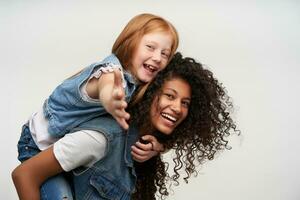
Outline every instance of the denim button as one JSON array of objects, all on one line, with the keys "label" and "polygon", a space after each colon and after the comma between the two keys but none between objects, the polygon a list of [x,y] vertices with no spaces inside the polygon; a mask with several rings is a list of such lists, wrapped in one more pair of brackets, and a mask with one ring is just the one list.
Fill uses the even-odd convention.
[{"label": "denim button", "polygon": [[27,145],[25,148],[27,151],[29,149]]}]

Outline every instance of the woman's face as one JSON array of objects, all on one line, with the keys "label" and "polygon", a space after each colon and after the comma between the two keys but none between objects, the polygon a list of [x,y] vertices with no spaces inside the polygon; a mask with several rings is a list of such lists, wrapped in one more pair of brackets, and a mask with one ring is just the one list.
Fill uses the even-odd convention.
[{"label": "woman's face", "polygon": [[184,80],[180,78],[174,78],[169,80],[164,83],[162,87],[162,91],[160,95],[154,98],[154,100],[151,105],[150,111],[151,117],[151,122],[153,127],[160,132],[168,135],[172,133],[172,132],[186,117],[188,113],[191,99],[191,89],[189,84]]},{"label": "woman's face", "polygon": [[165,32],[152,32],[154,33],[149,33],[143,36],[140,41],[134,54],[132,62],[133,68],[133,72],[138,80],[145,83],[151,81],[157,74],[161,70],[166,67],[171,52],[172,42],[172,37],[169,33]]}]

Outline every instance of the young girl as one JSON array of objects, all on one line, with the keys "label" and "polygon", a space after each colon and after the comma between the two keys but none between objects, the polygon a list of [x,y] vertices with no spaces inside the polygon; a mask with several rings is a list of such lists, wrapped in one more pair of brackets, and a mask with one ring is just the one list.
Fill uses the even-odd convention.
[{"label": "young girl", "polygon": [[[132,94],[138,85],[144,85],[155,77],[157,73],[165,67],[173,55],[178,46],[178,36],[175,28],[167,21],[161,17],[150,14],[141,14],[130,20],[115,42],[112,49],[113,54],[109,56],[102,61],[91,65],[85,68],[79,73],[68,79],[58,86],[44,103],[43,108],[34,114],[23,127],[22,134],[18,146],[19,155],[18,159],[22,162],[33,156],[39,152],[45,150],[61,137],[68,133],[80,124],[107,113],[111,114],[123,129],[128,129],[128,123],[125,121],[129,119],[129,115],[125,110]],[[76,147],[71,138],[68,144],[61,145],[58,143],[54,147],[54,155],[66,171],[73,166],[72,160],[63,159]],[[63,188],[67,186],[62,176],[58,176],[46,181],[41,188],[42,193],[50,195],[55,187]],[[93,138],[96,142],[101,143],[105,142],[103,135],[99,134],[96,136],[91,132],[86,132],[81,129],[80,133],[84,132],[83,141],[87,138]],[[119,76],[115,77],[119,70],[121,72],[122,82],[115,87],[114,83]],[[102,155],[95,155],[97,161]],[[85,157],[85,155],[81,154],[77,156]]]},{"label": "young girl", "polygon": [[[189,178],[191,174],[196,173],[195,163],[213,159],[215,153],[227,147],[227,141],[225,137],[237,130],[227,110],[231,105],[222,85],[215,79],[210,71],[203,69],[201,65],[190,58],[184,58],[178,53],[166,69],[161,72],[149,86],[142,100],[129,109],[132,117],[128,134],[124,134],[120,128],[115,124],[110,116],[102,116],[95,118],[80,125],[74,130],[91,129],[103,133],[109,142],[106,148],[106,153],[104,157],[87,169],[75,169],[73,178],[76,199],[154,199],[157,189],[162,196],[168,195],[166,187],[167,178],[177,181],[179,177],[179,169],[183,168],[187,174],[185,181]],[[60,172],[61,169],[50,148],[27,161],[17,168],[16,171],[24,181],[19,181],[20,185],[16,184],[16,188],[26,185],[37,188],[48,177]],[[175,175],[170,177],[165,170],[165,165],[159,156],[143,163],[134,163],[129,155],[131,146],[134,155],[139,149],[132,145],[138,134],[142,137],[150,132],[164,144],[166,149],[174,149],[176,154],[174,171]],[[104,127],[103,124],[110,124]],[[80,147],[81,151],[85,149]],[[134,165],[136,170],[133,170]]]}]

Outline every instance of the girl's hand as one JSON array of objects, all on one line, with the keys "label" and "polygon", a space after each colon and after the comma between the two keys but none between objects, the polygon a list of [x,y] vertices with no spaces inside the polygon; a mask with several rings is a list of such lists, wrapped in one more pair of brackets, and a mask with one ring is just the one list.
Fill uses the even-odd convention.
[{"label": "girl's hand", "polygon": [[124,89],[122,85],[122,76],[120,71],[116,69],[115,71],[114,69],[114,85],[112,93],[111,108],[110,114],[115,118],[121,127],[127,130],[129,127],[128,123],[126,122],[130,117],[129,112],[128,114],[125,110],[127,106],[127,102],[125,100],[125,93]]},{"label": "girl's hand", "polygon": [[163,145],[159,143],[155,137],[151,135],[144,135],[142,138],[143,141],[147,141],[145,142],[139,141],[135,143],[136,144],[131,147],[131,153],[133,157],[134,160],[138,162],[144,162],[148,160],[154,156],[158,155],[160,152],[164,151]]},{"label": "girl's hand", "polygon": [[[127,121],[130,117],[129,112],[128,114],[125,110],[127,106],[127,102],[125,100],[125,93],[124,89],[122,85],[122,77],[121,73],[118,69],[114,69],[114,73],[103,76],[99,83],[99,98],[107,112],[111,114],[116,120],[119,124],[120,126],[126,130],[129,128]],[[108,85],[108,84],[112,84],[113,85]]]}]

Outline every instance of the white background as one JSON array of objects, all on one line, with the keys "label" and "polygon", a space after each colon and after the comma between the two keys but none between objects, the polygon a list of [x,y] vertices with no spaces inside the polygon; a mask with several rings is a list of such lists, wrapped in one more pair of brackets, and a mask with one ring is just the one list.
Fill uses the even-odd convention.
[{"label": "white background", "polygon": [[198,177],[190,180],[189,184],[181,183],[168,199],[180,200],[184,199],[229,200],[300,200],[300,179],[299,110],[299,95],[300,29],[300,2],[295,0],[269,1],[181,1],[177,3],[171,0],[157,1],[102,1],[33,1],[1,0],[0,5],[0,19],[1,117],[0,198],[4,200],[17,199],[17,195],[10,177],[11,170],[18,165],[16,144],[19,138],[21,126],[31,114],[41,106],[43,101],[61,81],[87,65],[100,60],[109,54],[114,41],[127,22],[134,16],[143,12],[150,12],[166,18],[176,26],[180,35],[180,50],[186,56],[190,56],[207,65],[224,84],[236,107],[234,116],[242,132],[242,137],[232,137],[232,150],[224,152],[213,161],[204,165]]}]

